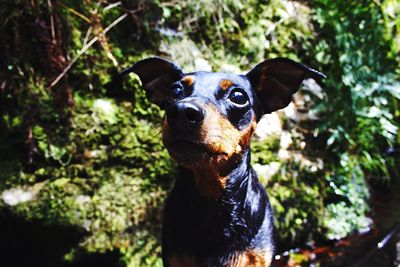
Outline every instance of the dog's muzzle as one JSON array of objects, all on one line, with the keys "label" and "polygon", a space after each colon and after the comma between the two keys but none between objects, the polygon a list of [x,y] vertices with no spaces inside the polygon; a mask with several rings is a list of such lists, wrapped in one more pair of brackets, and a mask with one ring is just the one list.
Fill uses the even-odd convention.
[{"label": "dog's muzzle", "polygon": [[167,119],[169,127],[173,129],[180,130],[185,130],[195,129],[201,126],[205,118],[205,110],[200,106],[192,102],[184,101],[180,101],[175,103],[167,109],[166,114]]}]

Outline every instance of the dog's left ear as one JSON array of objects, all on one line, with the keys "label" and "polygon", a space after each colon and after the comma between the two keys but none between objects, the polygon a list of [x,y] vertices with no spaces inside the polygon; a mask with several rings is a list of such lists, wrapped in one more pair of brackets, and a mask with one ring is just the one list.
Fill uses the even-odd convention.
[{"label": "dog's left ear", "polygon": [[290,102],[294,93],[298,91],[302,82],[307,76],[318,79],[325,78],[325,75],[315,70],[297,62],[284,58],[276,58],[274,59],[267,60],[257,65],[250,71],[246,75],[252,85],[253,88],[262,105],[263,113],[270,113],[276,110],[286,107]]},{"label": "dog's left ear", "polygon": [[167,60],[157,57],[152,57],[139,61],[129,68],[122,71],[119,75],[121,77],[131,72],[136,73],[139,77],[142,83],[142,85],[146,90],[147,96],[150,101],[156,104],[162,108],[164,108],[167,100],[168,90],[171,85],[176,81],[180,80],[184,75],[183,71],[179,67],[173,63]]}]

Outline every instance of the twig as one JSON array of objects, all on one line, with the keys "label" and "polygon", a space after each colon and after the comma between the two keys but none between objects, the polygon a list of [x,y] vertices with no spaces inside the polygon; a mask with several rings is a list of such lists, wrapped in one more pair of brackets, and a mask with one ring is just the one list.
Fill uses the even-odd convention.
[{"label": "twig", "polygon": [[51,15],[50,17],[51,31],[52,43],[55,44],[56,44],[55,31],[54,20],[53,7],[51,1],[52,0],[48,0],[48,4],[50,11]]},{"label": "twig", "polygon": [[362,257],[359,261],[352,265],[353,267],[357,267],[366,266],[367,261],[379,251],[385,248],[385,247],[399,231],[400,229],[400,224],[395,224],[391,229],[385,236],[377,245],[373,247],[366,253],[364,257]]},{"label": "twig", "polygon": [[395,20],[397,19],[395,15],[388,12],[385,12],[384,7],[381,2],[380,0],[373,0],[374,3],[381,8],[382,13],[386,14],[386,15]]},{"label": "twig", "polygon": [[74,14],[84,20],[88,23],[90,24],[91,23],[90,19],[86,17],[86,16],[71,8],[60,2],[58,2],[59,5],[65,8],[70,12]]},{"label": "twig", "polygon": [[373,0],[374,3],[380,7],[382,6],[382,3],[378,0]]},{"label": "twig", "polygon": [[220,30],[220,24],[221,26],[220,20],[220,16],[219,18],[215,17],[219,15],[220,14],[215,15],[214,13],[212,17],[214,22],[216,26],[215,28],[216,28],[217,35],[222,46],[222,49],[224,49],[224,40],[222,34]]},{"label": "twig", "polygon": [[87,31],[84,38],[83,45],[84,46],[86,45],[88,41],[92,30],[92,26],[90,26]]},{"label": "twig", "polygon": [[109,48],[109,47],[102,45],[104,50],[105,50],[107,56],[112,62],[115,67],[119,66],[118,65],[118,62],[114,56],[113,55]]},{"label": "twig", "polygon": [[99,40],[99,36],[104,35],[112,28],[128,16],[127,12],[119,17],[115,20],[98,35],[93,38],[89,43],[85,45],[71,61],[66,67],[57,77],[50,85],[49,88],[51,88],[55,86],[65,75],[76,61],[82,55],[98,40]]},{"label": "twig", "polygon": [[222,1],[220,4],[225,12],[229,14],[232,18],[235,18],[235,14],[231,11],[225,2],[226,1]]},{"label": "twig", "polygon": [[94,14],[98,14],[99,9],[101,6],[101,1],[98,1],[96,4],[96,6],[93,12]]},{"label": "twig", "polygon": [[278,21],[274,23],[270,26],[269,27],[267,30],[265,34],[265,36],[269,36],[270,34],[274,32],[275,29],[286,21],[294,18],[290,16],[291,17],[286,18],[282,18]]},{"label": "twig", "polygon": [[160,7],[176,7],[176,5],[181,4],[182,4],[182,7],[186,7],[187,5],[188,4],[184,1],[180,1],[179,0],[175,1],[167,2],[160,3]]},{"label": "twig", "polygon": [[122,4],[121,1],[118,1],[118,2],[110,4],[111,5],[106,6],[103,10],[104,11],[106,11],[113,8],[118,6]]},{"label": "twig", "polygon": [[[100,44],[104,50],[107,56],[112,62],[115,67],[119,66],[118,65],[118,63],[115,57],[114,57],[108,44],[104,34],[100,33],[99,35],[98,33]],[[99,10],[101,6],[101,1],[98,1],[95,9],[92,13],[93,19],[93,27],[96,33],[101,32],[99,31],[103,28],[102,27],[99,20],[98,21],[98,16]]]}]

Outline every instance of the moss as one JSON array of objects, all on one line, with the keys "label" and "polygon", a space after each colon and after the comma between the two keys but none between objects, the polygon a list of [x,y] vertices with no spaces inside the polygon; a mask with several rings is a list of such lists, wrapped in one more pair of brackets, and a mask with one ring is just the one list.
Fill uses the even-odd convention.
[{"label": "moss", "polygon": [[325,214],[324,201],[326,194],[326,182],[319,177],[324,175],[323,170],[312,168],[304,164],[296,158],[298,151],[293,150],[288,152],[290,157],[283,161],[278,156],[278,152],[280,148],[280,140],[279,136],[271,136],[261,141],[259,140],[253,140],[252,145],[252,165],[257,167],[256,163],[271,168],[275,167],[271,163],[279,163],[279,169],[270,177],[264,177],[262,172],[258,173],[260,181],[265,185],[274,213],[274,222],[276,229],[276,239],[281,249],[288,249],[291,247],[286,244],[297,245],[301,245],[315,237],[323,234],[326,230],[325,220],[323,219]]},{"label": "moss", "polygon": [[138,94],[136,104],[142,106],[138,109],[130,102],[117,102],[111,99],[90,96],[77,93],[75,97],[75,105],[69,130],[70,134],[68,142],[51,137],[45,128],[47,124],[37,125],[33,128],[33,134],[37,143],[38,165],[34,172],[24,171],[5,178],[10,182],[6,186],[11,187],[24,181],[29,181],[33,184],[44,180],[44,184],[34,201],[22,203],[13,208],[14,212],[30,220],[40,220],[54,224],[73,225],[87,233],[85,239],[81,241],[78,248],[91,252],[107,252],[115,249],[120,250],[127,263],[131,261],[144,261],[153,264],[160,255],[159,241],[160,225],[160,210],[171,182],[173,164],[161,143],[158,126],[144,119],[151,116],[158,121],[161,117],[159,109],[143,107],[150,104]]},{"label": "moss", "polygon": [[263,140],[252,140],[252,165],[258,164],[270,166],[271,162],[281,162],[280,167],[276,174],[266,180],[262,173],[259,173],[259,179],[265,186],[275,215],[274,222],[276,229],[278,244],[301,244],[307,241],[316,233],[321,230],[319,227],[323,226],[322,216],[324,211],[323,204],[323,195],[320,194],[321,186],[317,176],[322,174],[312,173],[305,169],[300,167],[300,164],[294,161],[293,159],[283,162],[279,159],[277,155],[280,148],[280,140],[278,136],[271,136]]},{"label": "moss", "polygon": [[264,165],[274,161],[279,161],[277,155],[276,155],[280,147],[280,141],[279,137],[273,136],[270,137],[265,139],[265,140],[260,141],[255,138],[252,139],[251,146],[252,156],[251,154],[252,165],[257,164],[259,164]]},{"label": "moss", "polygon": [[322,173],[312,173],[300,167],[298,163],[291,160],[284,163],[280,172],[269,180],[266,188],[268,192],[272,206],[275,212],[275,223],[278,243],[283,247],[288,248],[286,244],[303,244],[319,235],[323,235],[324,229],[324,223],[323,219],[324,211],[324,182],[320,177]]}]

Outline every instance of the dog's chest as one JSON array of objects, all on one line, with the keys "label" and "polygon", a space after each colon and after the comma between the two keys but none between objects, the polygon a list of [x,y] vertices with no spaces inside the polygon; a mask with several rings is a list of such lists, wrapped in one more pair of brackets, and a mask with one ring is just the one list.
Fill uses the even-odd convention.
[{"label": "dog's chest", "polygon": [[[263,188],[259,187],[244,186],[232,191],[234,195],[216,202],[206,202],[195,197],[194,187],[186,179],[177,180],[176,187],[171,193],[166,204],[163,229],[163,241],[164,261],[168,267],[192,266],[197,267],[264,267],[270,265],[273,252],[272,235],[272,218],[268,201]],[[257,185],[255,176],[249,176],[249,181]],[[249,205],[252,200],[255,205]]]},{"label": "dog's chest", "polygon": [[212,266],[219,267],[265,267],[270,266],[272,259],[272,255],[271,251],[267,250],[250,250],[238,253],[237,253],[235,257],[230,257],[230,259],[217,265],[215,263],[211,265],[207,263],[208,259],[198,259],[192,256],[171,256],[168,260],[169,267],[208,267]]}]

